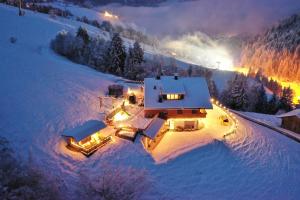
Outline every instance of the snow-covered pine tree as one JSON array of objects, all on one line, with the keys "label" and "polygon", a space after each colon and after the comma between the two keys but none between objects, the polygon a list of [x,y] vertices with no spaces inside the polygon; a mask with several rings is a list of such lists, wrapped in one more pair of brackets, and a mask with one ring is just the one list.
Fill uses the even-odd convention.
[{"label": "snow-covered pine tree", "polygon": [[75,36],[82,38],[85,44],[88,44],[90,40],[90,38],[86,29],[80,26],[77,31],[77,35]]},{"label": "snow-covered pine tree", "polygon": [[100,30],[101,29],[110,33],[112,33],[114,29],[112,25],[109,21],[103,21],[100,26]]},{"label": "snow-covered pine tree", "polygon": [[124,72],[124,76],[129,79],[134,79],[135,74],[134,73],[134,55],[133,48],[131,47],[129,47],[127,56],[126,57]]},{"label": "snow-covered pine tree", "polygon": [[126,57],[124,75],[125,77],[130,79],[133,80],[142,80],[144,75],[144,71],[142,66],[141,65],[143,61],[143,50],[138,46],[140,45],[136,45],[136,46],[132,48],[132,47],[129,48],[128,53]]},{"label": "snow-covered pine tree", "polygon": [[244,75],[240,74],[236,74],[236,75],[233,79],[228,82],[228,86],[227,89],[224,90],[221,96],[221,99],[224,104],[233,109],[242,110],[246,110],[248,106],[248,99],[249,101],[247,94],[247,79]]},{"label": "snow-covered pine tree", "polygon": [[136,41],[133,46],[132,52],[133,50],[134,63],[137,64],[142,64],[140,63],[144,62],[144,52],[139,43]]},{"label": "snow-covered pine tree", "polygon": [[292,110],[293,106],[292,108],[293,102],[293,90],[289,87],[287,87],[283,89],[281,98],[280,99],[280,109],[284,109],[284,110],[288,111]]},{"label": "snow-covered pine tree", "polygon": [[115,33],[111,41],[109,51],[109,72],[112,73],[119,75],[123,75],[124,71],[125,62],[126,56],[125,46],[124,46],[122,38],[120,37],[118,33]]},{"label": "snow-covered pine tree", "polygon": [[88,59],[87,60],[88,65],[93,66],[96,70],[104,72],[105,70],[105,68],[103,68],[104,59],[104,55],[105,49],[104,50],[105,44],[105,40],[99,37],[95,37],[97,38],[92,38],[89,44],[88,43],[89,54],[84,56]]},{"label": "snow-covered pine tree", "polygon": [[266,110],[267,98],[265,90],[263,84],[260,84],[260,85],[256,87],[256,99],[251,99],[253,100],[252,101],[254,100],[255,102],[255,110],[253,111],[261,113],[265,113]]}]

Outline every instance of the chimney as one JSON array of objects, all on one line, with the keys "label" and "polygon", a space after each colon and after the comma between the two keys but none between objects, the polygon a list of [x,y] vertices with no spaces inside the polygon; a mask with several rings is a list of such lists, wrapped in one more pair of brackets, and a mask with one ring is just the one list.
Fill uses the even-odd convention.
[{"label": "chimney", "polygon": [[156,78],[156,80],[160,80],[160,75],[157,75]]},{"label": "chimney", "polygon": [[158,100],[159,103],[162,103],[163,102],[163,98],[162,95],[159,95]]},{"label": "chimney", "polygon": [[174,79],[177,80],[178,80],[178,73],[174,73]]}]

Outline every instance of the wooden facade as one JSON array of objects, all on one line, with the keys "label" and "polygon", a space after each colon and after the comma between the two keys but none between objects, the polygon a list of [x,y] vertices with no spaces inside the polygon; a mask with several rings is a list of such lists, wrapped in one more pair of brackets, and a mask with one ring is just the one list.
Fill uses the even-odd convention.
[{"label": "wooden facade", "polygon": [[300,134],[300,118],[299,118],[296,116],[288,116],[286,117],[282,117],[282,122],[281,127],[297,133]]},{"label": "wooden facade", "polygon": [[197,109],[150,109],[144,110],[144,116],[148,118],[150,118],[158,114],[161,114],[167,118],[205,118],[207,114],[207,113],[205,109],[200,109],[201,108]]}]

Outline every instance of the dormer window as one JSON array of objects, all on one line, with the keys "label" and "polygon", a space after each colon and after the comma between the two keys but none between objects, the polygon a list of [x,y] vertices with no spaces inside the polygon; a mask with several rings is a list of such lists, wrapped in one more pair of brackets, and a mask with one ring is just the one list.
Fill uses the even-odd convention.
[{"label": "dormer window", "polygon": [[166,97],[167,100],[178,100],[183,99],[183,94],[167,94]]}]

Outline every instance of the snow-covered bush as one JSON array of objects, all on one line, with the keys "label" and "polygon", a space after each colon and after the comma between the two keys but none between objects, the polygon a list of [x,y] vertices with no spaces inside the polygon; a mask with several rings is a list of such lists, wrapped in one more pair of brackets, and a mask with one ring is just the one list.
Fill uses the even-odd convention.
[{"label": "snow-covered bush", "polygon": [[89,177],[85,175],[81,177],[83,192],[82,196],[84,199],[97,200],[137,200],[141,199],[144,195],[148,193],[151,186],[151,182],[148,175],[146,171],[132,168],[122,167],[118,167],[111,165],[107,164],[103,164],[97,176]]},{"label": "snow-covered bush", "polygon": [[43,172],[31,166],[25,165],[24,167],[14,156],[14,152],[10,149],[8,141],[4,138],[0,137],[0,199],[6,200],[10,199],[27,200],[54,200],[59,199],[59,191],[55,183],[51,182]]}]

